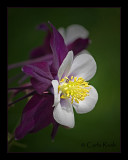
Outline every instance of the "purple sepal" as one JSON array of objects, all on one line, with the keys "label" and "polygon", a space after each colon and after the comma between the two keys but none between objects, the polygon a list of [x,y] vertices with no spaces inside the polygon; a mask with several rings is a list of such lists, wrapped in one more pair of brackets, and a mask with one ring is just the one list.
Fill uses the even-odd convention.
[{"label": "purple sepal", "polygon": [[16,139],[20,139],[24,137],[27,133],[31,133],[36,132],[46,127],[51,123],[55,123],[55,121],[53,117],[53,110],[54,108],[52,107],[54,100],[54,96],[50,94],[46,94],[42,96],[43,95],[35,94],[29,101],[25,107],[23,111],[21,121],[18,127],[16,128],[15,133],[15,137]]},{"label": "purple sepal", "polygon": [[31,83],[33,87],[37,92],[37,93],[41,95],[42,93],[48,89],[51,85],[51,81],[47,79],[42,79],[42,81],[40,81],[34,78],[31,78]]},{"label": "purple sepal", "polygon": [[84,49],[86,49],[88,46],[90,42],[91,41],[87,38],[85,39],[79,38],[67,46],[69,51],[72,50],[74,54],[75,55],[80,52]]},{"label": "purple sepal", "polygon": [[54,79],[53,78],[50,71],[49,66],[47,62],[37,62],[29,65],[27,65],[23,67],[23,71],[27,74],[35,78],[37,77],[35,76],[36,74],[44,78],[46,78],[50,80]]},{"label": "purple sepal", "polygon": [[31,81],[32,85],[37,92],[37,93],[42,94],[45,90],[49,88],[51,84],[51,82],[53,79],[53,78],[50,71],[49,66],[47,62],[39,62],[37,63],[36,63],[24,66],[22,69],[23,69],[23,73],[24,72],[28,75],[32,77]]},{"label": "purple sepal", "polygon": [[53,62],[51,66],[51,72],[54,73],[53,76],[57,75],[58,70],[63,61],[66,56],[68,52],[68,50],[64,42],[64,40],[60,33],[59,33],[53,25],[49,22],[53,30],[53,34],[52,32],[50,42],[51,49],[53,53]]}]

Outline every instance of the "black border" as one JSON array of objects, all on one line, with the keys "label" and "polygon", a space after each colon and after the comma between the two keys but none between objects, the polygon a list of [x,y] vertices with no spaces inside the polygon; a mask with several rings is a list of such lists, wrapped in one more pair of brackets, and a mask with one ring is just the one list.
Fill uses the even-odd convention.
[{"label": "black border", "polygon": [[[84,5],[83,6],[80,2],[75,6],[75,3],[72,4],[71,7],[99,7],[120,7],[121,9],[121,69],[121,119],[121,153],[88,153],[90,154],[82,153],[73,153],[74,155],[83,156],[86,158],[107,158],[118,158],[122,159],[122,158],[127,156],[128,158],[127,147],[127,140],[128,130],[127,132],[128,127],[126,117],[127,119],[128,108],[127,110],[128,105],[127,98],[128,100],[127,93],[127,86],[128,81],[127,74],[127,67],[128,69],[127,60],[128,48],[126,44],[127,44],[127,32],[128,24],[127,26],[128,14],[128,6],[127,2],[122,4],[121,2],[113,4],[108,2],[108,1],[103,4],[100,3],[102,2],[97,3],[93,3],[90,1],[92,3]],[[3,53],[1,59],[1,63],[0,63],[2,70],[1,69],[2,75],[1,81],[2,80],[4,81],[0,83],[3,85],[1,98],[5,103],[6,104],[1,103],[1,112],[0,110],[1,115],[0,118],[1,126],[0,128],[2,129],[0,133],[1,133],[1,147],[0,151],[3,155],[4,153],[4,159],[6,155],[7,156],[18,155],[18,158],[20,154],[20,157],[24,156],[24,154],[25,153],[17,153],[19,154],[11,153],[7,153],[7,107],[6,109],[7,103],[7,91],[7,41],[7,7],[42,7],[40,6],[44,7],[44,1],[43,2],[41,6],[41,4],[35,5],[35,4],[31,2],[24,4],[20,2],[16,3],[11,1],[7,2],[8,1],[4,2],[0,5],[0,11],[1,23],[0,27],[1,35],[1,53]],[[60,8],[62,5],[54,2],[53,6],[46,5],[45,6],[48,7],[57,7],[58,4]],[[64,6],[62,7],[70,7],[69,3],[65,2]],[[68,158],[67,156],[71,155],[71,153],[64,153],[67,155],[64,155]],[[37,156],[37,152],[36,154],[32,154],[32,157]],[[50,153],[50,155],[56,155],[56,153]],[[58,154],[61,158],[62,154],[63,153],[59,153]],[[41,153],[38,153],[38,155],[45,156]],[[5,61],[3,61],[3,54],[5,57]],[[29,155],[32,153],[27,153],[25,156]],[[43,153],[47,156],[49,153]],[[5,97],[5,99],[3,99],[3,94]],[[50,4],[51,5],[51,1]]]}]

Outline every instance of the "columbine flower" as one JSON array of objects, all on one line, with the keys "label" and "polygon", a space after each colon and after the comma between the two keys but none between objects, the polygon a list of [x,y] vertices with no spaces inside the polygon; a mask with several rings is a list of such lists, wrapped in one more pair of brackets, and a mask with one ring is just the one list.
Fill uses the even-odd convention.
[{"label": "columbine flower", "polygon": [[93,86],[89,85],[87,81],[91,79],[94,75],[96,71],[96,65],[95,61],[91,55],[86,51],[83,51],[80,55],[76,56],[74,60],[73,59],[73,53],[74,52],[70,51],[64,60],[60,67],[58,71],[58,76],[59,80],[52,80],[52,84],[54,89],[54,104],[55,108],[53,112],[53,116],[56,121],[62,125],[72,128],[74,127],[74,123],[75,123],[74,119],[73,108],[74,107],[77,113],[86,113],[92,110],[97,102],[98,96],[96,89]]},{"label": "columbine flower", "polygon": [[72,128],[74,127],[74,121],[73,106],[77,113],[84,113],[88,112],[93,109],[98,99],[98,95],[94,87],[89,85],[87,81],[93,77],[96,71],[96,65],[95,61],[91,55],[87,51],[83,51],[73,59],[73,51],[69,51],[68,47],[65,43],[63,38],[61,35],[52,24],[50,24],[52,28],[53,32],[51,34],[50,41],[49,43],[51,48],[52,54],[52,60],[50,65],[47,61],[38,62],[31,64],[25,65],[22,69],[23,72],[27,74],[27,76],[31,76],[31,83],[36,92],[28,102],[23,111],[20,125],[16,128],[15,135],[16,139],[23,138],[27,133],[31,133],[36,132],[52,123],[53,124],[53,128],[51,136],[54,138],[59,124]]}]

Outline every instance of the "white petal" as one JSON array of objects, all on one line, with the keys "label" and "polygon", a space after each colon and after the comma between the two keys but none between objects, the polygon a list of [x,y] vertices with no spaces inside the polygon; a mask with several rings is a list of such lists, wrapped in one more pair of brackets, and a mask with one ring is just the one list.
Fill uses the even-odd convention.
[{"label": "white petal", "polygon": [[72,24],[74,25],[69,25],[71,26],[67,27],[66,32],[66,36],[65,43],[68,44],[69,44],[79,38],[87,38],[89,34],[89,33],[83,26],[76,24]]},{"label": "white petal", "polygon": [[81,52],[80,53],[80,54],[76,56],[74,60],[70,70],[69,75],[74,76],[81,77],[85,79],[87,81],[89,80],[95,75],[96,71],[97,68],[96,63],[94,59],[89,53],[89,52],[85,50]]},{"label": "white petal", "polygon": [[73,52],[71,51],[69,51],[67,55],[63,61],[63,62],[60,67],[58,71],[58,76],[60,81],[62,77],[67,76],[70,70],[71,66],[73,62]]},{"label": "white petal", "polygon": [[74,117],[73,109],[71,103],[68,99],[64,99],[63,102],[59,103],[54,109],[53,114],[54,119],[60,124],[68,127],[73,128],[75,124]]},{"label": "white petal", "polygon": [[92,87],[89,93],[89,96],[85,97],[85,100],[79,102],[79,104],[75,102],[73,102],[73,105],[77,113],[86,113],[91,111],[95,106],[98,99],[98,94],[96,90],[93,86],[90,87]]},{"label": "white petal", "polygon": [[60,93],[58,93],[58,85],[59,85],[57,80],[52,80],[52,83],[54,91],[54,105],[52,106],[56,106],[60,101]]}]

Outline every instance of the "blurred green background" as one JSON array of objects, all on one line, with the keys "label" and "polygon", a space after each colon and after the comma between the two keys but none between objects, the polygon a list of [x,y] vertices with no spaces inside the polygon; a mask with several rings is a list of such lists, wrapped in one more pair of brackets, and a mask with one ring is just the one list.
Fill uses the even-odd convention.
[{"label": "blurred green background", "polygon": [[[9,149],[9,152],[120,152],[120,8],[8,8],[8,64],[16,63],[28,59],[30,51],[34,48],[42,44],[45,32],[36,30],[36,26],[41,23],[50,21],[57,28],[62,27],[66,27],[73,24],[79,24],[85,27],[89,31],[92,44],[88,48],[88,50],[92,55],[96,61],[97,65],[97,71],[95,75],[89,82],[91,84],[98,90],[99,98],[94,110],[86,114],[78,114],[74,111],[75,117],[75,127],[72,129],[67,129],[60,127],[53,143],[50,136],[52,128],[52,125],[50,125],[44,129],[38,132],[33,134],[29,134],[19,141],[22,144],[15,144],[15,141]],[[8,110],[8,132],[12,133],[19,122],[21,115],[23,109],[27,101],[18,102],[18,103],[13,107]],[[17,73],[22,69],[18,68],[12,70],[8,72],[8,77],[11,77]],[[7,87],[12,87],[17,86],[16,81]],[[26,147],[21,145],[25,143]],[[19,97],[24,94],[20,93]]]}]

